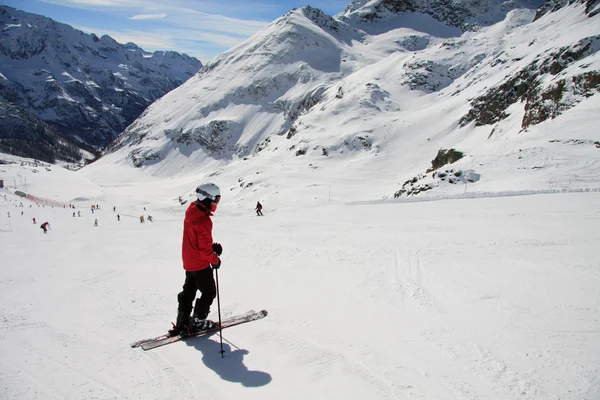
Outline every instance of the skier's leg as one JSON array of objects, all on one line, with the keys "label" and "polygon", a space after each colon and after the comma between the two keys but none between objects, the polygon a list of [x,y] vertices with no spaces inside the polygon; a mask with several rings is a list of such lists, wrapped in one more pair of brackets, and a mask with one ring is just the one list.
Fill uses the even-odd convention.
[{"label": "skier's leg", "polygon": [[193,302],[195,298],[197,289],[196,281],[192,272],[186,272],[186,278],[183,286],[183,290],[178,295],[178,314],[176,327],[181,328],[189,325],[189,320],[192,309]]},{"label": "skier's leg", "polygon": [[201,297],[196,300],[194,311],[194,317],[204,321],[210,312],[210,307],[216,297],[216,287],[212,269],[211,267],[200,271],[193,272],[196,280],[196,284],[201,293]]}]

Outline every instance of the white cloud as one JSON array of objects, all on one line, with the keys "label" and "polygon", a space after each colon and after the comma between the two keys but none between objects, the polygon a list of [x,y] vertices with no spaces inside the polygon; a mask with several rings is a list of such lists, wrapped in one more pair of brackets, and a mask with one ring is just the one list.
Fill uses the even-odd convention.
[{"label": "white cloud", "polygon": [[[130,29],[103,29],[99,22],[95,28],[77,28],[89,32],[93,32],[100,36],[106,34],[121,43],[132,42],[149,51],[160,50],[172,50],[186,53],[192,56],[200,57],[204,60],[211,58],[228,49],[235,46],[267,25],[267,21],[234,18],[224,15],[205,12],[200,10],[218,10],[223,13],[225,8],[216,6],[214,2],[171,0],[167,2],[160,0],[41,0],[49,3],[89,10],[98,10],[121,16],[124,20],[139,21],[139,25],[133,22]],[[160,24],[147,29],[139,27],[142,21],[160,20]],[[250,7],[247,3],[244,8]],[[182,43],[186,50],[181,48]]]},{"label": "white cloud", "polygon": [[168,36],[179,41],[194,42],[202,41],[211,43],[220,47],[229,48],[233,47],[242,42],[247,37],[233,36],[227,34],[223,34],[203,31],[201,30],[179,29],[174,29],[172,30],[161,30],[160,34],[163,35]]},{"label": "white cloud", "polygon": [[[193,3],[184,3],[180,6],[176,1],[169,3],[153,0],[41,0],[50,3],[63,6],[85,9],[104,10],[114,9],[112,11],[125,12],[130,11],[134,16],[127,19],[136,20],[161,19],[167,23],[173,23],[174,27],[183,27],[211,31],[217,31],[227,34],[248,37],[265,26],[268,22],[249,19],[230,18],[224,15],[208,13],[197,10],[203,8],[208,8],[207,5],[212,3],[199,2]],[[188,4],[196,5],[196,8],[190,8]]]},{"label": "white cloud", "polygon": [[125,43],[132,42],[144,49],[149,51],[160,50],[174,50],[176,47],[174,42],[169,36],[162,33],[150,32],[131,30],[116,31],[112,30],[98,29],[82,26],[74,26],[74,28],[90,33],[94,33],[99,36],[106,35],[110,36],[118,42],[123,44]]},{"label": "white cloud", "polygon": [[107,8],[107,7],[124,9],[131,8],[133,9],[145,7],[149,2],[137,0],[41,0],[44,2],[57,5],[76,8],[87,9]]},{"label": "white cloud", "polygon": [[172,50],[198,58],[204,63],[221,52],[207,51],[199,42],[208,42],[219,48],[228,49],[235,46],[245,40],[243,37],[231,36],[200,31],[192,31],[185,29],[162,29],[157,31],[149,32],[137,30],[124,30],[120,31],[91,28],[86,26],[73,26],[75,28],[88,33],[94,33],[99,36],[106,35],[110,36],[118,42],[122,44],[132,42],[147,51],[166,50]]},{"label": "white cloud", "polygon": [[228,34],[243,36],[248,37],[266,26],[268,22],[263,21],[245,20],[237,19],[215,14],[209,14],[200,12],[193,10],[186,10],[181,14],[171,14],[169,18],[176,26],[190,28],[196,30],[205,30],[222,32]]},{"label": "white cloud", "polygon": [[135,15],[129,18],[129,19],[134,20],[150,20],[163,19],[168,15],[163,13],[164,14],[143,14]]}]

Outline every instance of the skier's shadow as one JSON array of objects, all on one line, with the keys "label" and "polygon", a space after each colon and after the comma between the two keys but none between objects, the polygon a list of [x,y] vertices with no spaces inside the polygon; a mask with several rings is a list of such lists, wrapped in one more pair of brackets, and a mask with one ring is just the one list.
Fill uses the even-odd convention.
[{"label": "skier's shadow", "polygon": [[271,375],[265,372],[249,370],[243,363],[243,357],[250,352],[244,349],[237,349],[231,352],[231,347],[228,343],[223,343],[224,357],[220,353],[221,347],[217,336],[217,341],[211,339],[210,336],[204,336],[191,340],[185,340],[186,345],[193,347],[202,352],[203,356],[202,360],[205,365],[217,373],[222,379],[232,382],[238,382],[245,387],[257,387],[264,386],[270,383],[272,379]]}]

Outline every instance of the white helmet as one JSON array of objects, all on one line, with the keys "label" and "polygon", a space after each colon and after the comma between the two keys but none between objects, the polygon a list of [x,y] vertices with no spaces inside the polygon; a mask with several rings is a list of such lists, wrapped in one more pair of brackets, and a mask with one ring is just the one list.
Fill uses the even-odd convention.
[{"label": "white helmet", "polygon": [[212,183],[201,183],[196,189],[196,194],[197,198],[201,201],[207,198],[214,202],[218,202],[221,196],[219,187]]}]

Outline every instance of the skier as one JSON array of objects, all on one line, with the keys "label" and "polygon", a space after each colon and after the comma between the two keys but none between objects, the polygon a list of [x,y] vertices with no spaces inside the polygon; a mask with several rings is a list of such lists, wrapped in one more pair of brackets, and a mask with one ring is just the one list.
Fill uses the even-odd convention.
[{"label": "skier", "polygon": [[48,233],[47,232],[50,228],[50,224],[47,222],[43,222],[45,223],[41,224],[40,228],[42,229],[44,234]]},{"label": "skier", "polygon": [[121,215],[117,214],[117,220],[120,221],[120,216]]},{"label": "skier", "polygon": [[34,216],[32,219],[34,225],[35,223],[36,225],[36,220]]},{"label": "skier", "polygon": [[153,217],[150,215],[148,215],[147,219],[149,222],[153,222]]},{"label": "skier", "polygon": [[[212,232],[213,223],[211,217],[216,210],[221,198],[219,187],[212,183],[202,183],[196,189],[197,200],[191,203],[186,211],[182,244],[182,259],[186,277],[183,287],[183,291],[178,294],[178,309],[177,322],[169,332],[172,336],[185,332],[192,332],[214,328],[216,324],[212,321],[206,319],[209,314],[211,305],[216,295],[216,287],[212,270],[220,267],[221,263],[220,256],[222,252],[222,246],[218,243],[213,243]],[[197,291],[201,291],[201,297],[195,301],[193,316],[189,318]]]},{"label": "skier", "polygon": [[95,227],[99,226],[98,225],[98,221],[99,220],[95,219],[94,224]]},{"label": "skier", "polygon": [[144,223],[145,222],[143,214],[141,217],[140,215],[140,223]]},{"label": "skier", "polygon": [[262,209],[263,208],[262,204],[258,201],[257,202],[256,207],[255,209],[258,217],[259,216],[263,216]]}]

